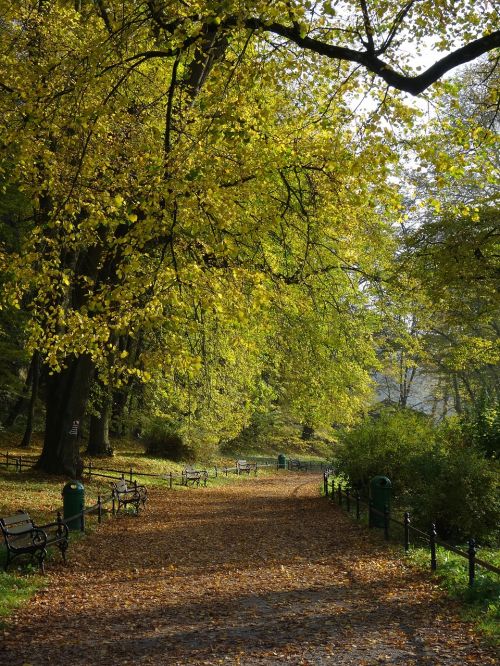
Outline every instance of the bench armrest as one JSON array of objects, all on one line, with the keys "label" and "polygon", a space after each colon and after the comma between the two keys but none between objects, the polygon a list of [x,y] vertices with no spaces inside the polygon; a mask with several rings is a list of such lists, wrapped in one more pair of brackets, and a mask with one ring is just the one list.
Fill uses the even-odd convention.
[{"label": "bench armrest", "polygon": [[33,544],[35,545],[44,547],[47,543],[47,536],[43,529],[34,526],[21,530],[16,530],[10,531],[3,526],[2,525],[2,530],[5,536],[10,538],[13,541],[8,540],[10,547],[16,549],[15,540],[20,539],[25,536],[29,536]]},{"label": "bench armrest", "polygon": [[[52,530],[52,528],[57,528],[55,531],[57,534],[63,537],[68,537],[69,533],[69,529],[67,525],[63,522],[56,522],[58,521],[43,525],[36,525],[35,527],[44,531],[48,530]],[[63,530],[60,532],[59,534],[59,530]]]}]

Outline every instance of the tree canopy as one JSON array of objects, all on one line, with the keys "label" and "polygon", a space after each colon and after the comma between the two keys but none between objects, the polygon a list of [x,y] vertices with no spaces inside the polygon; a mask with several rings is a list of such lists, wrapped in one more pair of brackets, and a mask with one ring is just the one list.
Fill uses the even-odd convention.
[{"label": "tree canopy", "polygon": [[[219,3],[24,0],[15,4],[0,0],[0,110],[2,214],[1,260],[6,318],[17,309],[23,316],[23,351],[42,358],[46,406],[45,445],[41,465],[49,471],[71,470],[74,452],[67,453],[70,424],[88,412],[109,419],[133,395],[189,441],[227,442],[250,424],[255,414],[279,405],[306,427],[352,422],[367,404],[377,360],[377,340],[386,323],[381,294],[392,279],[397,238],[392,233],[405,208],[398,169],[401,135],[413,132],[412,149],[434,164],[439,178],[465,175],[467,167],[436,146],[454,133],[454,145],[461,146],[470,132],[457,124],[437,129],[433,151],[418,135],[419,112],[397,92],[388,96],[385,86],[418,94],[453,68],[498,47],[497,15],[487,2],[429,2]],[[434,49],[447,55],[419,75],[412,66],[412,53],[403,53],[410,36],[417,46],[431,39]],[[413,238],[414,245],[432,243],[433,222]],[[495,277],[493,248],[488,271]],[[446,272],[443,255],[433,256]],[[415,285],[421,268],[413,267]],[[458,99],[450,85],[445,93]]]}]

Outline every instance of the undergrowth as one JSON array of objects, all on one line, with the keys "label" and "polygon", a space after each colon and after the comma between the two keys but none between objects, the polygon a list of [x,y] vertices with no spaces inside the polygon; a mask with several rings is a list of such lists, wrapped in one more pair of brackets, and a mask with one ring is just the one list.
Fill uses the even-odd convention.
[{"label": "undergrowth", "polygon": [[[440,586],[446,590],[451,597],[461,602],[465,618],[473,622],[496,644],[500,644],[500,581],[497,575],[476,565],[475,581],[472,587],[468,587],[468,561],[464,558],[438,546],[437,551],[438,566],[435,576]],[[429,549],[417,548],[410,551],[409,560],[421,567],[429,568]],[[481,549],[478,553],[478,557],[500,568],[500,551],[491,549]],[[463,550],[467,550],[467,546],[462,546]]]}]

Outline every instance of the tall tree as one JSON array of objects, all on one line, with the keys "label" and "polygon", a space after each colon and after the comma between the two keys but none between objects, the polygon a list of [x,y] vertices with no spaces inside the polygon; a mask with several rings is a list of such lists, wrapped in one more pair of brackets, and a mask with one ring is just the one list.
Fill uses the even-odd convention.
[{"label": "tall tree", "polygon": [[[370,283],[384,270],[384,253],[374,249],[370,234],[385,243],[380,213],[389,217],[396,201],[387,166],[392,158],[385,123],[372,124],[364,134],[354,135],[351,104],[361,85],[348,63],[360,64],[393,86],[408,90],[408,80],[388,65],[408,19],[417,23],[416,37],[439,34],[446,49],[449,39],[446,3],[395,5],[369,7],[350,3],[340,3],[337,9],[327,2],[315,9],[287,3],[191,7],[185,3],[101,1],[81,2],[2,2],[0,107],[2,111],[3,165],[14,165],[7,178],[33,202],[22,253],[6,253],[2,259],[11,269],[10,301],[19,303],[29,293],[28,350],[39,352],[51,374],[47,393],[45,442],[40,465],[48,471],[74,473],[75,446],[70,434],[73,422],[82,420],[92,378],[96,373],[103,385],[120,387],[131,377],[149,380],[144,357],[130,364],[119,339],[160,328],[168,334],[170,364],[198,365],[196,353],[186,353],[184,339],[199,310],[216,310],[221,300],[229,302],[222,312],[230,329],[238,301],[264,291],[269,299],[276,284],[298,289],[293,298],[330,292],[340,322],[360,311]],[[455,29],[470,43],[422,77],[410,77],[413,93],[427,87],[453,65],[495,47],[494,15],[485,7],[464,2]],[[395,122],[406,123],[407,112],[397,98],[384,100]],[[480,16],[486,35],[476,37],[465,29]],[[325,359],[327,346],[321,335],[317,339]],[[342,36],[346,44],[330,45]],[[322,326],[333,325],[326,314]],[[340,90],[351,98],[340,101]],[[437,14],[443,21],[434,28]]]}]

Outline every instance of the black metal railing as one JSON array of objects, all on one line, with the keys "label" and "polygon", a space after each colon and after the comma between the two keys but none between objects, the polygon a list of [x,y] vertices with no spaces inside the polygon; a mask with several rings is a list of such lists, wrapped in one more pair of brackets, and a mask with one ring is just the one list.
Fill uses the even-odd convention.
[{"label": "black metal railing", "polygon": [[356,520],[360,520],[363,508],[367,509],[368,517],[368,526],[373,528],[373,516],[377,515],[383,517],[383,530],[385,540],[390,540],[390,525],[397,525],[403,529],[403,543],[405,552],[409,552],[412,536],[428,546],[430,553],[430,562],[431,570],[436,571],[437,567],[436,547],[439,546],[468,560],[468,577],[469,587],[474,584],[477,566],[500,576],[500,568],[493,565],[477,557],[477,545],[475,539],[469,539],[467,551],[460,549],[438,538],[435,523],[431,524],[427,532],[414,527],[411,523],[410,512],[404,512],[402,520],[392,518],[388,504],[384,506],[383,510],[374,506],[372,500],[364,501],[357,489],[353,489],[342,479],[337,480],[332,470],[326,470],[323,475],[324,489],[325,496],[337,502],[340,507],[344,507],[350,513],[353,508],[355,510]]}]

